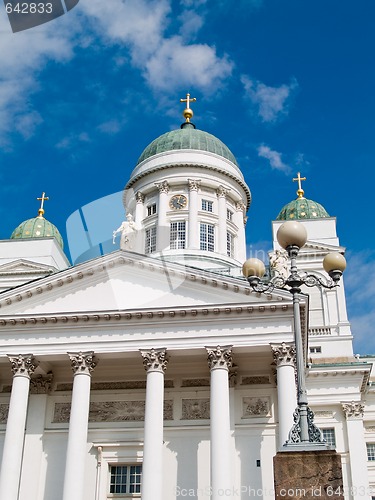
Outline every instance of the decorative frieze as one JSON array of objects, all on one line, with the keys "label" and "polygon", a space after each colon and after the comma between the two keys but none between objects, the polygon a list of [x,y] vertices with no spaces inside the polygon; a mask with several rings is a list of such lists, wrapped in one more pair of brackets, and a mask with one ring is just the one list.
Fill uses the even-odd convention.
[{"label": "decorative frieze", "polygon": [[[145,401],[141,401],[109,401],[91,402],[89,410],[89,422],[109,422],[144,421],[145,417]],[[54,408],[53,423],[68,423],[70,418],[71,402],[67,403],[55,403]],[[173,400],[164,400],[164,420],[173,420]]]},{"label": "decorative frieze", "polygon": [[30,393],[33,394],[49,394],[52,388],[53,376],[52,372],[51,374],[43,375],[39,375],[34,377],[30,379]]},{"label": "decorative frieze", "polygon": [[346,418],[348,419],[351,418],[363,418],[364,412],[364,406],[365,405],[360,402],[356,402],[352,401],[353,402],[346,403],[342,403],[342,408]]},{"label": "decorative frieze", "polygon": [[0,424],[6,424],[7,422],[9,410],[9,404],[7,403],[1,403],[0,406]]},{"label": "decorative frieze", "polygon": [[210,398],[205,398],[203,399],[182,399],[182,413],[181,420],[191,420],[210,419]]},{"label": "decorative frieze", "polygon": [[315,413],[314,414],[315,418],[333,418],[334,415],[333,411],[323,410],[318,410],[313,412]]},{"label": "decorative frieze", "polygon": [[262,417],[266,417],[270,416],[270,399],[267,397],[242,397],[242,418]]},{"label": "decorative frieze", "polygon": [[81,352],[77,353],[68,352],[69,357],[71,362],[71,366],[74,374],[75,375],[79,373],[91,374],[91,373],[97,365],[98,361],[94,355],[94,351],[89,351],[85,352]]},{"label": "decorative frieze", "polygon": [[143,350],[140,351],[143,359],[143,363],[144,367],[147,372],[151,370],[154,371],[158,371],[164,373],[167,367],[169,359],[167,355],[167,352],[165,348],[156,349],[152,348],[153,349],[147,351]]},{"label": "decorative frieze", "polygon": [[291,366],[295,367],[296,353],[294,344],[287,344],[284,342],[279,345],[271,345],[272,352],[273,354],[274,360],[273,364],[278,367],[283,366]]},{"label": "decorative frieze", "polygon": [[206,387],[210,386],[210,379],[208,378],[199,378],[195,379],[183,379],[181,383],[181,387]]},{"label": "decorative frieze", "polygon": [[189,179],[188,180],[188,187],[189,191],[198,191],[200,187],[201,183],[201,180]]},{"label": "decorative frieze", "polygon": [[160,193],[168,194],[170,189],[169,183],[165,180],[159,183],[155,183],[156,187],[157,187]]},{"label": "decorative frieze", "polygon": [[8,355],[8,358],[11,364],[11,369],[14,376],[20,376],[20,375],[29,377],[33,374],[39,363],[32,354],[20,355],[22,354],[14,356],[12,355]]},{"label": "decorative frieze", "polygon": [[243,376],[241,379],[241,384],[239,385],[257,385],[270,384],[270,381],[269,376],[258,375],[260,376]]},{"label": "decorative frieze", "polygon": [[[135,380],[133,381],[107,382],[93,382],[91,385],[91,391],[101,391],[124,390],[146,390],[146,380]],[[56,385],[55,391],[59,392],[64,391],[72,391],[73,385],[72,383],[60,383]],[[174,380],[168,379],[164,381],[164,388],[174,388]]]},{"label": "decorative frieze", "polygon": [[218,346],[215,348],[206,347],[207,352],[208,356],[207,357],[208,363],[210,370],[219,368],[223,368],[229,370],[233,363],[232,358],[232,346]]}]

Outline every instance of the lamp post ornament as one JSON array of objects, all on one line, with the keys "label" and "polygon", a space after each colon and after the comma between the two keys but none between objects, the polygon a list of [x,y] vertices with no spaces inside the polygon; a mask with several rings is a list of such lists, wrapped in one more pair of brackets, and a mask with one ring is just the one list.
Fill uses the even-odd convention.
[{"label": "lamp post ornament", "polygon": [[[277,238],[281,247],[285,249],[290,260],[290,272],[286,277],[281,274],[277,274],[267,282],[261,280],[265,272],[264,262],[254,258],[248,259],[243,266],[243,273],[253,290],[260,293],[270,292],[276,288],[288,290],[292,294],[293,310],[294,335],[296,354],[297,384],[297,407],[293,414],[294,422],[287,441],[284,446],[292,448],[305,449],[327,447],[321,432],[314,423],[314,415],[308,404],[305,375],[305,364],[304,360],[300,318],[300,301],[301,285],[312,287],[316,286],[328,289],[336,288],[346,266],[345,258],[339,252],[333,252],[326,255],[323,261],[323,266],[331,279],[324,280],[314,274],[302,273],[298,271],[296,260],[301,247],[305,245],[307,238],[307,233],[305,227],[297,221],[287,221],[280,226],[277,233]],[[299,173],[298,177],[299,185],[299,191],[301,191],[300,182],[302,180]]]}]

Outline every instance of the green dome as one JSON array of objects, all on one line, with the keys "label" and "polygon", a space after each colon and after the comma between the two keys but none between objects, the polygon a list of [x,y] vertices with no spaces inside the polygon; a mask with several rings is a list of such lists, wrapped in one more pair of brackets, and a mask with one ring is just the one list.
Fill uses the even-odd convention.
[{"label": "green dome", "polygon": [[329,215],[322,205],[312,200],[307,199],[303,197],[300,197],[285,205],[282,209],[276,219],[277,220],[301,220],[308,219],[325,218],[330,217]]},{"label": "green dome", "polygon": [[195,128],[194,125],[185,123],[182,128],[168,132],[162,135],[149,144],[138,159],[137,165],[149,158],[160,153],[176,150],[181,150],[188,149],[205,151],[214,153],[229,160],[238,166],[237,162],[233,154],[225,144],[213,135]]},{"label": "green dome", "polygon": [[14,230],[10,238],[13,239],[39,238],[48,237],[55,237],[59,245],[63,248],[63,240],[61,235],[57,228],[52,223],[47,220],[42,216],[37,216],[37,217],[30,219],[23,222]]}]

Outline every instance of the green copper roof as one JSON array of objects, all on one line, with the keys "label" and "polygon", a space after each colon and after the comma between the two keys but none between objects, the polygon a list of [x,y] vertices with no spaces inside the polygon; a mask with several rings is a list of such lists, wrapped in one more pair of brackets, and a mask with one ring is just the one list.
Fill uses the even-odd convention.
[{"label": "green copper roof", "polygon": [[27,220],[21,223],[13,232],[10,238],[13,239],[37,238],[50,237],[55,237],[62,249],[63,247],[63,240],[61,235],[57,228],[50,222],[41,216],[37,216],[37,217]]},{"label": "green copper roof", "polygon": [[182,128],[168,132],[162,135],[149,144],[138,159],[137,165],[143,161],[159,153],[176,150],[188,149],[206,151],[216,154],[229,160],[238,166],[237,162],[234,156],[227,146],[224,143],[214,136],[206,132],[194,128],[194,125],[184,123]]},{"label": "green copper roof", "polygon": [[325,218],[330,217],[329,215],[322,205],[314,201],[307,199],[303,197],[300,197],[285,205],[282,209],[276,219],[277,220],[291,220],[306,219]]}]

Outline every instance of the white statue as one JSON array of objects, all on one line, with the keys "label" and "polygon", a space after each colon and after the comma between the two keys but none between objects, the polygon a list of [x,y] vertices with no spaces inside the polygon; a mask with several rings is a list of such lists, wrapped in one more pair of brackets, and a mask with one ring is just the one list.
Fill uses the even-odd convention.
[{"label": "white statue", "polygon": [[113,244],[115,244],[116,235],[121,232],[120,247],[123,250],[134,250],[135,239],[137,230],[136,224],[133,219],[133,217],[130,213],[126,215],[126,221],[123,221],[120,227],[113,232]]},{"label": "white statue", "polygon": [[276,250],[269,255],[270,264],[271,272],[282,277],[282,278],[287,279],[289,275],[288,255],[285,250]]}]

